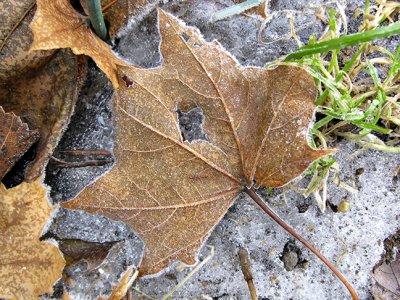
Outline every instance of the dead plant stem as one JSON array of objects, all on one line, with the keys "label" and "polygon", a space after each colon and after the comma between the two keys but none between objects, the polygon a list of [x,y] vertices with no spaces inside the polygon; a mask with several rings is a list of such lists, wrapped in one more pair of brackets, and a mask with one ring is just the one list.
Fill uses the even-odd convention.
[{"label": "dead plant stem", "polygon": [[277,223],[290,234],[299,241],[322,261],[324,262],[327,267],[331,269],[333,273],[337,276],[346,287],[350,293],[353,300],[359,300],[358,296],[355,290],[341,273],[317,250],[307,241],[301,236],[290,226],[281,219],[276,213],[271,210],[257,194],[253,188],[250,189],[246,188],[245,191],[256,203],[261,209]]}]

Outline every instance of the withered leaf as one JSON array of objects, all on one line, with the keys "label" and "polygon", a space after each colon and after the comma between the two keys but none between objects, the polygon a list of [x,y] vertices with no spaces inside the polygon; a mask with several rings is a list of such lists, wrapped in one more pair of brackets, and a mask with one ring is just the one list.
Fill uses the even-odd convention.
[{"label": "withered leaf", "polygon": [[20,118],[13,113],[5,113],[2,107],[0,105],[0,180],[21,157],[39,137],[38,130],[29,130],[27,124],[23,123]]},{"label": "withered leaf", "polygon": [[371,292],[375,300],[392,300],[399,299],[400,295],[400,282],[399,284],[400,276],[400,258],[399,256],[400,252],[398,252],[396,257],[393,262],[389,263],[383,262],[380,266],[375,269],[371,275],[372,279],[372,285]]},{"label": "withered leaf", "polygon": [[89,271],[90,271],[99,266],[101,262],[105,259],[108,253],[111,248],[115,243],[104,243],[88,242],[80,240],[60,240],[59,243],[59,249],[63,254],[66,261],[66,267],[83,260],[87,263],[87,267]]},{"label": "withered leaf", "polygon": [[[141,274],[157,273],[176,259],[192,265],[195,261],[195,254],[211,230],[218,222],[241,191],[246,187],[264,185],[274,187],[283,185],[299,175],[317,158],[329,154],[331,150],[314,150],[308,145],[307,138],[309,124],[313,116],[316,91],[312,78],[302,69],[291,67],[281,67],[271,70],[252,67],[241,67],[231,55],[224,51],[218,42],[207,43],[202,39],[198,30],[185,25],[171,15],[159,10],[159,23],[162,39],[161,50],[164,60],[162,65],[153,69],[141,69],[133,67],[119,67],[120,86],[116,94],[114,111],[117,130],[114,151],[117,163],[112,170],[71,201],[63,203],[63,207],[97,213],[125,222],[131,226],[146,243],[145,256],[140,267]],[[194,108],[200,108],[204,116],[204,131],[208,140],[184,141],[180,132],[177,110],[186,112]]]},{"label": "withered leaf", "polygon": [[74,56],[70,50],[37,51],[29,52],[32,41],[32,34],[28,26],[34,14],[34,8],[19,22],[34,1],[24,0],[6,0],[0,2],[0,40],[4,40],[9,34],[14,26],[19,24],[6,42],[0,52],[0,103],[6,112],[13,112],[24,120],[31,128],[39,130],[40,138],[38,143],[36,159],[28,169],[26,173],[26,180],[31,181],[39,176],[58,142],[62,133],[68,122],[78,95],[80,84],[84,75],[84,67],[86,62],[81,58]]},{"label": "withered leaf", "polygon": [[53,207],[49,206],[47,196],[47,189],[41,184],[41,178],[31,183],[23,183],[14,188],[6,190],[4,186],[0,184],[0,294],[0,298],[11,299],[37,299],[40,294],[51,293],[53,284],[61,277],[61,272],[64,265],[64,260],[57,247],[51,243],[38,241],[44,227],[53,211]]},{"label": "withered leaf", "polygon": [[30,26],[33,32],[34,40],[30,50],[46,50],[64,48],[71,48],[74,53],[78,55],[83,54],[91,57],[102,71],[107,75],[115,86],[119,85],[116,75],[117,64],[125,64],[116,57],[108,45],[99,38],[96,35],[90,28],[89,22],[88,18],[78,13],[72,6],[69,0],[37,0],[37,10]]},{"label": "withered leaf", "polygon": [[[92,299],[100,299],[104,298],[111,299],[121,299],[114,296],[126,292],[126,287],[133,272],[133,267],[129,267],[122,275],[117,276],[121,271],[117,261],[124,249],[125,242],[121,241],[111,246],[104,247],[100,244],[94,245],[87,247],[89,243],[83,247],[82,242],[75,243],[74,247],[70,242],[66,250],[65,243],[60,244],[60,248],[63,252],[67,250],[66,256],[67,260],[67,265],[64,270],[63,275],[64,287],[66,285],[69,296],[74,299],[81,299],[85,298]],[[74,258],[70,256],[71,245],[74,250],[82,249],[87,253],[82,253],[81,258],[77,260],[79,253],[73,253]],[[90,248],[96,251],[93,253],[86,252]],[[128,276],[126,272],[130,274]]]}]

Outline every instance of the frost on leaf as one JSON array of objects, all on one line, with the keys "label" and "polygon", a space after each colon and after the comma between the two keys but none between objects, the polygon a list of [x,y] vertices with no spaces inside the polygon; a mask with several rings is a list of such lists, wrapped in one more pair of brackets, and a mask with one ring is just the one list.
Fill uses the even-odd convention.
[{"label": "frost on leaf", "polygon": [[53,209],[48,203],[46,195],[47,191],[43,186],[39,179],[31,183],[23,183],[14,188],[6,190],[3,185],[0,185],[0,292],[0,298],[11,299],[37,299],[39,295],[46,293],[51,293],[53,284],[61,277],[61,273],[64,266],[64,260],[57,247],[49,242],[40,242],[39,238],[45,225],[50,217]]},{"label": "frost on leaf", "polygon": [[34,1],[28,0],[1,0],[0,5],[0,38],[2,42],[0,50],[0,104],[8,114],[12,112],[26,122],[30,128],[39,130],[40,137],[36,149],[36,158],[28,168],[26,174],[26,179],[31,182],[41,175],[49,157],[53,152],[68,122],[77,98],[86,63],[82,58],[75,57],[70,50],[64,49],[60,51],[29,51],[32,43],[32,34],[29,28],[29,24],[35,11]]},{"label": "frost on leaf", "polygon": [[116,75],[117,64],[125,64],[116,57],[108,45],[99,38],[91,29],[88,20],[85,16],[79,14],[72,6],[69,0],[37,0],[37,10],[30,26],[33,32],[34,39],[30,50],[46,50],[64,48],[70,48],[76,55],[83,54],[91,57],[102,71],[109,77],[115,87],[119,84]]},{"label": "frost on leaf", "polygon": [[[298,176],[316,159],[332,152],[328,150],[313,150],[307,143],[308,126],[313,116],[316,93],[312,78],[302,69],[291,67],[282,67],[272,70],[242,66],[216,42],[207,43],[202,39],[198,30],[186,26],[173,16],[159,10],[159,25],[162,38],[161,51],[164,59],[161,66],[151,69],[142,69],[131,66],[118,67],[120,84],[114,99],[114,109],[116,128],[115,153],[116,163],[112,170],[87,188],[77,197],[71,201],[63,203],[63,207],[101,214],[126,223],[142,238],[145,244],[145,255],[140,268],[142,274],[157,273],[176,259],[190,265],[195,262],[197,251],[212,229],[224,215],[229,207],[245,187],[254,185],[281,186]],[[208,140],[198,139],[192,142],[184,141],[181,133],[177,108],[186,113],[195,108],[200,108],[204,117],[203,131]],[[125,84],[127,79],[135,84]]]},{"label": "frost on leaf", "polygon": [[27,124],[23,123],[19,117],[12,113],[5,113],[0,105],[0,181],[4,176],[38,138],[39,135],[37,130],[29,130]]}]

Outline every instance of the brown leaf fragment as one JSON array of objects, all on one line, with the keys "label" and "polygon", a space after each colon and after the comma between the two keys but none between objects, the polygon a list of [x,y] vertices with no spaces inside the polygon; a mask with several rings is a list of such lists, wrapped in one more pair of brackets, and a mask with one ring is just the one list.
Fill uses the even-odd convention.
[{"label": "brown leaf fragment", "polygon": [[40,242],[39,238],[45,225],[49,219],[53,209],[48,203],[46,188],[41,184],[41,178],[31,183],[23,183],[14,188],[6,190],[4,186],[0,184],[0,292],[0,298],[11,299],[37,299],[39,295],[46,293],[51,293],[53,284],[61,277],[61,272],[64,265],[64,260],[57,247],[49,242]]},{"label": "brown leaf fragment", "polygon": [[34,40],[30,50],[47,50],[63,48],[70,48],[77,55],[83,54],[91,57],[102,71],[108,76],[115,87],[119,86],[116,75],[117,65],[124,64],[121,60],[117,58],[108,45],[99,38],[90,28],[88,18],[78,13],[72,6],[69,0],[37,0],[37,10],[30,26],[33,32]]},{"label": "brown leaf fragment", "polygon": [[400,252],[398,252],[397,257],[393,262],[389,263],[384,262],[372,272],[372,285],[371,292],[375,299],[380,300],[393,300],[400,299]]},{"label": "brown leaf fragment", "polygon": [[[137,273],[133,273],[133,269],[131,266],[121,277],[120,282],[118,285],[113,287],[112,294],[106,299],[111,300],[120,300],[124,297],[128,290],[131,286],[133,282],[136,278],[137,277]],[[103,299],[105,298],[100,298]]]},{"label": "brown leaf fragment", "polygon": [[27,124],[23,123],[20,118],[13,113],[5,113],[2,107],[0,105],[0,180],[4,176],[29,148],[39,137],[38,130],[29,130]]},{"label": "brown leaf fragment", "polygon": [[[113,244],[110,248],[110,244],[104,247],[99,243],[88,243],[83,247],[83,241],[74,241],[75,246],[68,242],[66,258],[67,260],[67,265],[64,269],[63,274],[63,281],[69,296],[73,299],[119,299],[120,294],[125,294],[127,289],[131,284],[134,279],[131,275],[133,274],[134,267],[132,266],[127,269],[118,263],[118,258],[124,250],[125,244],[124,240]],[[81,259],[77,259],[80,254],[74,251],[79,249],[83,249]],[[60,249],[66,251],[65,243],[61,243]],[[72,247],[74,257],[70,256],[71,252]],[[89,254],[90,248],[95,251]]]},{"label": "brown leaf fragment", "polygon": [[[193,264],[199,247],[239,194],[247,186],[258,185],[281,186],[298,176],[316,159],[333,152],[329,150],[314,150],[308,144],[308,128],[313,116],[316,91],[312,78],[302,69],[291,67],[282,67],[272,70],[250,67],[243,67],[215,41],[209,44],[203,40],[198,30],[187,26],[171,15],[159,9],[159,25],[162,38],[161,49],[164,64],[156,68],[146,69],[123,66],[119,67],[120,86],[116,94],[114,111],[116,126],[115,155],[116,163],[113,169],[71,201],[61,204],[65,208],[85,210],[125,222],[142,238],[146,246],[144,258],[139,270],[143,274],[157,273],[176,259],[188,264]],[[198,107],[204,116],[202,126],[206,138],[190,142],[182,140],[177,111],[186,112]]]},{"label": "brown leaf fragment", "polygon": [[106,257],[108,253],[111,248],[115,243],[102,243],[88,242],[80,240],[63,240],[59,242],[59,249],[63,254],[66,261],[66,267],[83,260],[87,263],[87,267],[89,271],[93,270],[101,264]]},{"label": "brown leaf fragment", "polygon": [[0,51],[0,103],[6,112],[12,112],[19,116],[27,123],[30,128],[38,128],[41,137],[38,142],[36,159],[29,167],[26,173],[26,181],[32,181],[42,174],[43,169],[56,146],[68,122],[78,95],[82,79],[84,77],[86,62],[83,58],[74,56],[71,51],[67,50],[37,51],[29,52],[32,41],[32,34],[28,26],[34,14],[34,9],[30,11],[25,18],[21,18],[29,8],[33,1],[23,0],[6,0],[0,2],[0,40],[4,39],[16,25],[16,30],[12,33],[4,46]]}]

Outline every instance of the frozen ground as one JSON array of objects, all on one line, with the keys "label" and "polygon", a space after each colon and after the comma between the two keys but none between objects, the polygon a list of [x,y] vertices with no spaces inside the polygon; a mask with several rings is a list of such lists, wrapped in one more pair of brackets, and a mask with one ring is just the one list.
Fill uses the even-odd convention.
[{"label": "frozen ground", "polygon": [[[360,191],[352,194],[330,182],[329,201],[334,205],[345,199],[350,202],[351,208],[348,213],[336,213],[330,208],[322,215],[313,200],[291,192],[287,193],[287,205],[275,206],[282,201],[282,195],[263,195],[281,216],[339,268],[358,291],[362,299],[370,299],[370,272],[383,253],[383,240],[399,228],[400,206],[399,198],[400,180],[392,177],[392,173],[400,162],[400,157],[363,149],[342,140],[336,146],[341,150],[336,156],[341,167],[340,179]],[[248,289],[241,273],[237,253],[241,245],[247,248],[252,261],[255,284],[260,299],[348,299],[349,295],[340,282],[312,255],[301,247],[300,260],[309,262],[298,265],[288,272],[280,258],[286,243],[290,241],[290,237],[259,210],[247,197],[243,196],[231,208],[206,242],[215,248],[215,256],[182,287],[174,294],[173,299],[249,299]],[[169,1],[164,8],[191,25],[197,26],[208,40],[217,39],[244,64],[260,66],[296,49],[298,44],[292,39],[262,45],[257,38],[262,19],[255,15],[242,15],[218,22],[209,21],[214,12],[233,3],[233,1]],[[90,75],[81,94],[71,124],[57,150],[56,156],[62,156],[62,150],[73,149],[98,149],[111,150],[113,129],[110,105],[112,91],[107,79],[91,65]],[[101,242],[127,240],[117,258],[112,258],[115,268],[110,269],[111,275],[107,277],[115,281],[127,265],[139,262],[142,244],[125,225],[85,213],[60,210],[49,230],[48,236],[60,239],[80,239],[93,242]],[[305,43],[311,34],[321,35],[326,25],[314,15],[327,1],[318,0],[308,1],[271,0],[268,7],[270,12],[275,12],[275,16],[271,23],[262,31],[261,40],[267,42],[289,35],[289,19],[285,16],[288,12],[293,14],[299,38]],[[157,50],[159,41],[155,24],[155,11],[131,23],[129,30],[120,39],[116,49],[120,54],[130,61],[147,67],[157,65],[159,58]],[[61,169],[49,164],[46,180],[52,187],[52,198],[57,202],[69,199],[111,166],[74,169]],[[160,297],[174,287],[190,270],[178,271],[173,266],[157,278],[138,279],[135,287],[153,297]],[[363,4],[342,0],[350,20],[356,6]],[[351,31],[355,31],[358,25],[357,20],[349,22]],[[201,258],[207,257],[209,250],[204,247],[201,252]],[[103,295],[110,291],[110,285],[103,285]],[[389,43],[395,43],[399,39],[393,38]]]}]

